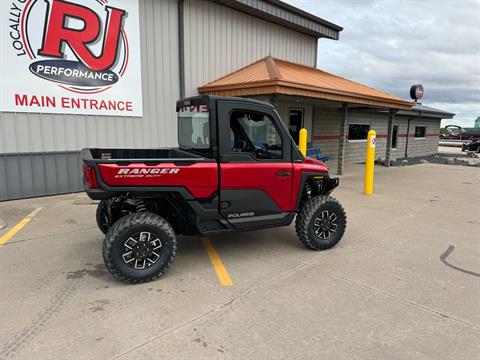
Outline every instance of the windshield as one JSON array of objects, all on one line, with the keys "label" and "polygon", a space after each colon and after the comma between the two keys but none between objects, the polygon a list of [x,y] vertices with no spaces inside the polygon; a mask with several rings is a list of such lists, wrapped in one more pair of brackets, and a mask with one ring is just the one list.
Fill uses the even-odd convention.
[{"label": "windshield", "polygon": [[185,149],[206,149],[210,148],[210,140],[209,117],[208,107],[204,105],[199,106],[189,106],[180,109],[178,113],[178,137],[179,147]]}]

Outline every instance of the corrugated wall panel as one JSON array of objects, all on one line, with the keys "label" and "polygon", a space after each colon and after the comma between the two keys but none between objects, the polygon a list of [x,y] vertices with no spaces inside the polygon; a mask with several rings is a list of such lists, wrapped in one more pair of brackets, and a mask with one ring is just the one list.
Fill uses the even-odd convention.
[{"label": "corrugated wall panel", "polygon": [[66,193],[82,190],[80,154],[77,152],[65,152],[61,153],[12,154],[4,154],[0,155],[0,201],[3,200]]},{"label": "corrugated wall panel", "polygon": [[126,117],[25,113],[0,113],[0,153],[22,153],[63,151],[77,151],[84,147],[108,146],[115,147],[147,147],[170,146],[176,144],[176,125],[175,102],[179,96],[178,19],[177,0],[140,0],[140,23],[142,74],[142,88],[144,108],[144,118]]},{"label": "corrugated wall panel", "polygon": [[317,39],[308,35],[303,34],[208,1],[202,0],[186,0],[185,5],[185,12],[184,16],[185,26],[185,66],[186,92],[187,96],[196,95],[198,87],[245,66],[259,59],[269,55],[282,59],[315,67],[315,54]]}]

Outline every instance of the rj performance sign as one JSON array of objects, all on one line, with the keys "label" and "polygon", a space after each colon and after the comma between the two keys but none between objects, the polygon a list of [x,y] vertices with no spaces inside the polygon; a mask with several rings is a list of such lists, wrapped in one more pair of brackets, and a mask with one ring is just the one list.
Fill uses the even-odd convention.
[{"label": "rj performance sign", "polygon": [[141,71],[138,0],[5,0],[0,2],[0,27],[2,35],[0,77],[0,111],[109,115],[124,116],[142,116]]}]

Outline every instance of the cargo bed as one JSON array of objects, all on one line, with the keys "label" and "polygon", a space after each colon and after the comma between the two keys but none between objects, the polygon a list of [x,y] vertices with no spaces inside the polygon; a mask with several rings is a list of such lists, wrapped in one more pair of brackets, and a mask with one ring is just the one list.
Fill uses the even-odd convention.
[{"label": "cargo bed", "polygon": [[199,155],[176,148],[137,149],[107,148],[92,148],[88,149],[83,149],[81,154],[83,159],[94,160],[100,160],[103,162],[104,160],[119,161],[124,161],[131,160],[131,162],[169,161],[199,161],[206,160],[205,158]]}]

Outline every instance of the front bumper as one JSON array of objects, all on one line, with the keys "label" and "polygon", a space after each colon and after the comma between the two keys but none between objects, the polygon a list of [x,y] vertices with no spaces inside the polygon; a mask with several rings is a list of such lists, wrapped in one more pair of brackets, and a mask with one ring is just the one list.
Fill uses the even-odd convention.
[{"label": "front bumper", "polygon": [[323,195],[327,195],[331,193],[339,184],[339,178],[326,178],[322,183],[321,194]]}]

